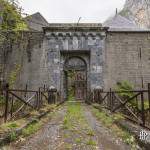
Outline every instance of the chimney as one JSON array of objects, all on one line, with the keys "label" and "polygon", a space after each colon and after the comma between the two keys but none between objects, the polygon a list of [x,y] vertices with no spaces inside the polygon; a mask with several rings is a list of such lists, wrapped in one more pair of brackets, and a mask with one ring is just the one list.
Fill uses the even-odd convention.
[{"label": "chimney", "polygon": [[118,9],[116,7],[116,15],[118,15]]}]

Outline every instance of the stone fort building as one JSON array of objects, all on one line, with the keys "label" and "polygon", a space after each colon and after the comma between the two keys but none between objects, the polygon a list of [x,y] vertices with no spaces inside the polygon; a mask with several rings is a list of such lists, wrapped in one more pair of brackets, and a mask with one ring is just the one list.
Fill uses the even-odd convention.
[{"label": "stone fort building", "polygon": [[[146,88],[148,82],[150,84],[150,31],[147,29],[140,29],[133,23],[127,19],[117,14],[111,19],[102,24],[91,23],[83,24],[84,23],[76,24],[50,24],[38,13],[37,13],[26,19],[31,31],[22,32],[23,35],[18,44],[14,44],[9,48],[5,62],[5,75],[8,79],[10,74],[14,70],[17,64],[19,63],[20,69],[17,75],[16,86],[24,87],[27,83],[30,89],[34,89],[45,84],[56,88],[61,94],[62,98],[66,98],[70,85],[73,85],[76,90],[75,93],[77,98],[80,99],[87,97],[89,92],[95,89],[105,89],[114,88],[118,82],[121,82],[126,80],[132,83],[137,89]],[[73,81],[69,79],[73,73],[74,74]]]}]

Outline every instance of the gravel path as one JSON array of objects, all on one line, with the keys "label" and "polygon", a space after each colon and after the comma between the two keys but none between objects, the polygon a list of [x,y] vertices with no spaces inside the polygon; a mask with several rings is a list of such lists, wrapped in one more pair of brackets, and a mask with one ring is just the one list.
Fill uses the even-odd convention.
[{"label": "gravel path", "polygon": [[131,148],[127,145],[124,143],[123,143],[121,139],[112,134],[111,130],[110,130],[102,125],[99,120],[98,122],[97,120],[90,110],[91,110],[89,106],[85,105],[83,105],[84,113],[84,115],[86,119],[87,120],[89,125],[93,130],[95,133],[95,137],[98,145],[98,149],[101,150],[130,150]]},{"label": "gravel path", "polygon": [[[90,107],[91,109],[91,107],[85,104],[81,104],[81,108],[83,113],[83,118],[86,120],[87,124],[94,134],[90,136],[91,136],[91,140],[95,141],[95,147],[84,144],[89,135],[85,132],[87,132],[86,130],[82,130],[83,125],[81,124],[76,124],[79,126],[75,126],[77,130],[71,130],[63,129],[63,127],[64,119],[67,113],[67,108],[65,105],[59,109],[50,121],[40,130],[32,136],[28,138],[27,139],[27,140],[18,144],[12,144],[7,148],[3,149],[6,150],[96,150],[128,150],[132,149],[127,145],[123,143],[121,139],[112,134],[111,129],[109,129],[103,126],[96,118],[92,113]],[[87,135],[83,140],[84,141],[79,141],[79,137],[75,142],[74,137],[75,136],[82,136],[81,140],[83,136]],[[63,146],[66,145],[69,139],[70,143],[71,147],[70,145],[67,149]],[[67,134],[71,135],[72,136],[68,139]],[[80,133],[83,131],[85,133]],[[84,145],[81,147],[82,143]],[[73,104],[76,105],[76,103]]]},{"label": "gravel path", "polygon": [[7,148],[4,149],[8,150],[59,150],[59,146],[61,145],[62,141],[62,139],[59,134],[61,132],[59,131],[63,122],[64,116],[66,112],[66,107],[64,106],[65,107],[60,107],[62,108],[58,110],[52,119],[50,119],[49,123],[44,126],[44,127],[31,137],[30,137],[24,142],[17,144],[18,145],[14,144],[11,145]]}]

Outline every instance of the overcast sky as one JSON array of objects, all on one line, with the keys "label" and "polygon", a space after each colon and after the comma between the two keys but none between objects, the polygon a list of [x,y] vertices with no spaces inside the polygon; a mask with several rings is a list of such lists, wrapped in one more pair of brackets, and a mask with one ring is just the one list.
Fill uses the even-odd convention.
[{"label": "overcast sky", "polygon": [[120,11],[122,9],[125,2],[125,0],[19,0],[21,5],[24,9],[25,12],[29,14],[32,14],[36,12],[40,12],[49,22],[50,23],[56,23],[61,22],[59,23],[77,22],[79,17],[82,17],[80,23],[87,23],[96,22],[100,23],[104,21],[109,17],[115,14],[115,10],[117,7]]}]

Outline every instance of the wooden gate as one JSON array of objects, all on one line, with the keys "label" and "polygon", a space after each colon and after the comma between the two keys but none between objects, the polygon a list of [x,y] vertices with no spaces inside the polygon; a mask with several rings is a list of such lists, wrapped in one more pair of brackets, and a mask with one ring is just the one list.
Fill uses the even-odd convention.
[{"label": "wooden gate", "polygon": [[86,86],[87,88],[86,79],[86,72],[84,71],[77,71],[75,75],[75,98],[78,100],[85,100],[86,98]]},{"label": "wooden gate", "polygon": [[85,61],[82,58],[78,57],[72,57],[68,59],[65,64],[65,70],[67,77],[67,91],[68,95],[70,92],[74,98],[75,97],[76,100],[86,100],[87,86],[87,69]]}]

